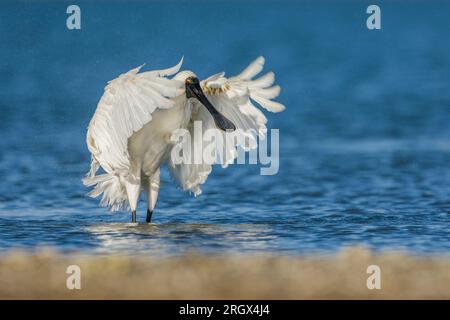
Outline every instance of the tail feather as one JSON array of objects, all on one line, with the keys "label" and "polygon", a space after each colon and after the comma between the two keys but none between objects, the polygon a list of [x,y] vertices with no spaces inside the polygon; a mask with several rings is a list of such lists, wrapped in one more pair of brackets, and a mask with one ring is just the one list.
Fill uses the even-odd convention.
[{"label": "tail feather", "polygon": [[88,176],[83,179],[83,184],[88,187],[95,186],[88,194],[89,197],[95,198],[99,196],[103,193],[100,203],[101,206],[109,207],[110,211],[129,210],[129,204],[125,186],[122,182],[120,176],[112,174],[105,173],[100,175],[94,176]]}]

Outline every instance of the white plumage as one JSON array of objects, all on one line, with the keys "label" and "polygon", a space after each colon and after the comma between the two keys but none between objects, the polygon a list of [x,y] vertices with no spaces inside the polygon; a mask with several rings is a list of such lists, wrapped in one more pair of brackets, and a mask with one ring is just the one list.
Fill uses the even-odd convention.
[{"label": "white plumage", "polygon": [[[126,72],[108,83],[88,127],[87,136],[87,146],[92,155],[91,168],[83,182],[87,186],[94,186],[89,196],[96,197],[102,195],[101,204],[115,210],[132,208],[134,222],[136,208],[140,192],[146,191],[148,199],[148,210],[147,221],[149,221],[158,197],[160,168],[163,164],[167,164],[172,176],[183,190],[189,191],[198,196],[201,192],[200,187],[206,180],[212,169],[211,164],[175,164],[170,157],[173,144],[171,137],[175,129],[185,128],[194,137],[193,125],[194,121],[201,121],[203,130],[216,127],[216,120],[199,100],[188,94],[188,79],[197,78],[192,71],[179,71],[183,61],[182,59],[176,66],[163,70],[140,72],[141,66]],[[267,120],[263,113],[253,104],[252,100],[270,112],[279,112],[285,109],[283,104],[270,100],[278,96],[281,87],[273,86],[274,74],[270,72],[253,81],[253,78],[263,70],[264,58],[260,56],[238,75],[227,79],[222,71],[200,82],[199,86],[212,106],[239,129],[243,129],[249,141],[249,145],[241,146],[247,149],[256,147],[256,135],[265,135]],[[227,155],[226,165],[234,160],[237,154],[236,145],[224,151]],[[105,173],[96,174],[100,166]]]}]

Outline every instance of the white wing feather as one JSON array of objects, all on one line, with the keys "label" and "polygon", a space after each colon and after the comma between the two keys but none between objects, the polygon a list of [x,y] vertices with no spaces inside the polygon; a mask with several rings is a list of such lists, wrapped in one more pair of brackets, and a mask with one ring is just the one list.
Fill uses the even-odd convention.
[{"label": "white wing feather", "polygon": [[[169,99],[179,95],[184,92],[183,83],[163,77],[174,74],[178,71],[182,64],[182,60],[175,66],[168,69],[139,73],[142,66],[131,70],[108,82],[104,93],[99,102],[95,113],[89,125],[87,135],[87,144],[94,161],[101,165],[106,172],[111,174],[123,171],[127,171],[130,165],[128,150],[128,139],[135,132],[139,130],[152,119],[152,112],[159,108],[170,108],[175,103]],[[94,165],[89,175],[93,176],[99,165]]]},{"label": "white wing feather", "polygon": [[[245,138],[237,141],[245,141],[245,145],[239,145],[246,150],[257,148],[257,137],[263,138],[266,132],[267,117],[253,104],[252,100],[270,112],[282,112],[286,107],[280,103],[271,100],[278,96],[280,92],[280,86],[272,86],[275,79],[274,73],[270,72],[257,79],[251,80],[262,71],[265,61],[263,57],[259,57],[254,61],[238,75],[230,78],[225,78],[224,73],[218,73],[202,81],[201,86],[209,101],[226,117],[235,124],[238,132]],[[207,164],[183,164],[170,166],[172,174],[183,189],[192,191],[196,195],[201,193],[200,187],[206,180],[212,168]],[[198,106],[191,119],[191,124],[198,120],[202,122],[203,132],[210,128],[216,128],[211,116],[204,107]],[[227,146],[228,149],[219,151],[222,155],[224,167],[233,162],[237,155],[237,145]],[[190,135],[195,136],[191,126]]]},{"label": "white wing feather", "polygon": [[[108,82],[105,91],[98,104],[94,115],[89,124],[86,138],[89,151],[92,155],[91,168],[87,176],[83,181],[85,185],[94,187],[89,195],[94,198],[103,194],[100,205],[109,206],[112,211],[129,208],[129,204],[125,186],[127,180],[134,178],[129,176],[130,172],[130,163],[128,149],[128,140],[134,132],[138,131],[146,124],[152,120],[152,113],[157,109],[171,108],[174,103],[169,99],[184,93],[184,83],[176,80],[165,78],[178,72],[181,66],[183,59],[176,66],[166,69],[139,73],[142,66],[133,69]],[[98,175],[95,174],[101,165],[106,173]]]}]

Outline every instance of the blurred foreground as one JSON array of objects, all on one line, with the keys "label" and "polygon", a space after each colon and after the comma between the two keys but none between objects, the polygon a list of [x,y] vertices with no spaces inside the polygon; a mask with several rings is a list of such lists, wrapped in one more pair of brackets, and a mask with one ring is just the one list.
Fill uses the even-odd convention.
[{"label": "blurred foreground", "polygon": [[[418,257],[395,253],[374,254],[365,249],[355,248],[345,250],[333,256],[281,257],[260,255],[248,256],[209,256],[193,254],[169,258],[120,257],[116,256],[107,257],[67,255],[61,255],[48,251],[42,251],[34,253],[12,252],[0,257],[0,298],[5,299],[396,299],[400,298],[409,299],[450,299],[450,258]],[[81,290],[69,290],[66,286],[67,275],[66,270],[69,265],[78,265],[81,269]],[[375,264],[381,268],[381,290],[369,290],[365,284],[370,275],[366,273],[367,267]]]}]

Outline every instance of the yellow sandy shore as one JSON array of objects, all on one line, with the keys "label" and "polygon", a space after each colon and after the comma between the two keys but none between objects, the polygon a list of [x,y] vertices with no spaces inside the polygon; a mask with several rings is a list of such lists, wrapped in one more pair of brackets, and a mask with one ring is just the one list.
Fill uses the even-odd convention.
[{"label": "yellow sandy shore", "polygon": [[[244,256],[209,256],[193,254],[172,258],[114,257],[104,257],[73,255],[61,255],[45,251],[31,254],[12,252],[0,257],[0,298],[6,299],[196,299],[381,299],[405,298],[450,299],[450,259],[417,257],[396,253],[388,253],[376,255],[365,249],[354,248],[345,250],[335,255],[327,256],[293,257],[277,257],[260,255]],[[68,290],[66,286],[67,275],[66,268],[70,265],[78,265],[81,270],[81,290]],[[369,290],[365,284],[369,276],[366,272],[369,265],[378,265],[381,270],[381,290]]]}]

